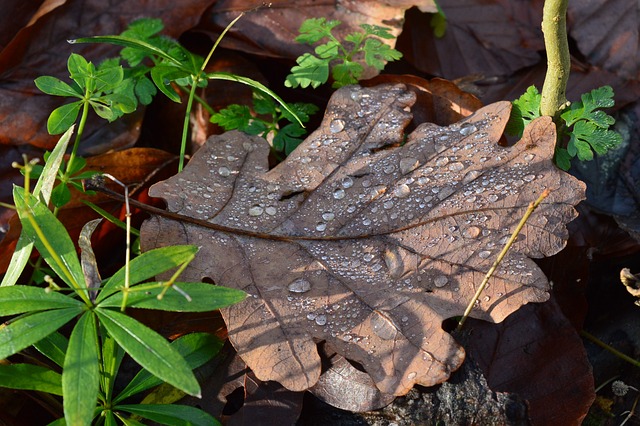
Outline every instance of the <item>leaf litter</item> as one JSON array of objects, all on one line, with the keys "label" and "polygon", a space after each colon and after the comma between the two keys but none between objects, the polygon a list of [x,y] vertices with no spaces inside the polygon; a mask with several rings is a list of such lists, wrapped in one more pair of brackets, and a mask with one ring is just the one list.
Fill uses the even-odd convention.
[{"label": "leaf litter", "polygon": [[143,225],[141,239],[143,249],[185,243],[201,246],[198,256],[184,272],[182,279],[211,279],[217,284],[242,289],[250,295],[245,301],[222,311],[234,348],[261,381],[274,380],[293,391],[306,390],[317,382],[322,368],[316,344],[325,340],[341,355],[360,364],[383,393],[403,395],[415,384],[430,386],[445,381],[464,361],[464,350],[441,326],[445,319],[461,314],[526,208],[545,188],[553,191],[524,228],[470,315],[475,318],[499,322],[526,303],[547,301],[549,285],[544,275],[531,259],[557,253],[567,241],[566,224],[576,216],[573,206],[584,198],[584,184],[552,165],[556,131],[549,117],[538,118],[526,129],[522,140],[510,148],[497,145],[509,116],[510,104],[502,101],[480,109],[475,114],[445,128],[425,122],[404,138],[415,96],[401,84],[368,88],[349,86],[339,90],[330,99],[322,124],[287,159],[269,171],[267,159],[270,146],[263,140],[234,131],[210,138],[181,173],[151,187],[149,194],[166,200],[169,211],[183,215],[180,221],[154,216]]}]

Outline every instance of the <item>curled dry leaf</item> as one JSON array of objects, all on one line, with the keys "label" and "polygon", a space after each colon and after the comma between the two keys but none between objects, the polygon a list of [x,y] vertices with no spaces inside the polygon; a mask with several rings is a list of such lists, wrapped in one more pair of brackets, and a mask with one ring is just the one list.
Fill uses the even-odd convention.
[{"label": "curled dry leaf", "polygon": [[370,87],[349,86],[337,91],[329,102],[321,127],[282,163],[269,171],[267,165],[269,146],[261,139],[234,132],[213,137],[198,151],[183,172],[150,188],[150,195],[165,198],[169,211],[179,213],[172,220],[156,216],[144,223],[141,239],[144,248],[186,243],[200,245],[200,253],[185,271],[183,278],[199,280],[209,276],[216,284],[243,289],[250,297],[222,312],[234,347],[260,380],[275,380],[292,390],[306,390],[317,382],[322,367],[315,343],[324,339],[342,356],[360,363],[382,392],[402,396],[416,383],[428,386],[444,381],[464,360],[464,351],[441,326],[444,319],[461,314],[529,203],[546,188],[553,192],[530,220],[492,279],[471,316],[499,322],[525,303],[547,301],[548,280],[529,257],[547,256],[561,249],[567,236],[565,224],[575,216],[573,205],[584,198],[584,184],[552,165],[556,131],[549,117],[532,122],[521,141],[509,149],[496,144],[509,117],[510,103],[499,102],[480,109],[475,114],[446,128],[424,122],[403,141],[403,129],[411,119],[410,108],[416,98],[403,85]]}]

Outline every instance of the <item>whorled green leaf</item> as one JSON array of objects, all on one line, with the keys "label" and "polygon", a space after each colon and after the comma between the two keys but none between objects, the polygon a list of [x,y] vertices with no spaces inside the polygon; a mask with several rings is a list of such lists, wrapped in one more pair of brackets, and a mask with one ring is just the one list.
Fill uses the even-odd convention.
[{"label": "whorled green leaf", "polygon": [[126,352],[139,364],[157,377],[190,395],[200,397],[200,386],[185,360],[176,352],[164,338],[151,329],[128,316],[118,312],[96,307],[95,311],[101,323],[107,331]]},{"label": "whorled green leaf", "polygon": [[[179,312],[205,312],[226,307],[243,300],[247,295],[242,291],[205,283],[183,282],[174,283],[192,300],[187,300],[184,295],[174,289],[169,289],[159,301],[158,296],[163,291],[163,287],[149,288],[159,283],[144,284],[133,288],[127,296],[127,307]],[[123,292],[118,292],[100,302],[97,306],[104,307],[118,307],[122,305]]]},{"label": "whorled green leaf", "polygon": [[[130,271],[130,285],[134,285],[178,266],[193,259],[198,250],[197,246],[187,245],[174,245],[160,248],[148,251],[130,261],[129,267]],[[126,269],[122,267],[105,283],[96,300],[98,304],[108,296],[116,292],[120,287],[124,286]]]},{"label": "whorled green leaf", "polygon": [[68,339],[58,332],[53,332],[37,342],[33,345],[38,351],[61,367],[64,365],[64,359],[67,352],[68,344]]},{"label": "whorled green leaf", "polygon": [[65,419],[68,425],[89,425],[94,415],[99,389],[99,380],[100,374],[99,365],[97,325],[95,314],[87,311],[78,321],[71,334],[64,364],[62,376],[63,404]]},{"label": "whorled green leaf", "polygon": [[67,61],[67,67],[69,71],[71,78],[82,88],[86,88],[88,82],[92,75],[92,68],[89,62],[85,58],[78,54],[72,53],[69,57]]},{"label": "whorled green leaf", "polygon": [[40,312],[32,314],[26,314],[0,326],[0,359],[4,359],[30,346],[39,341],[58,329],[71,320],[82,311],[81,308],[65,308],[50,311]]},{"label": "whorled green leaf", "polygon": [[[170,344],[185,360],[191,369],[197,368],[216,356],[222,347],[223,343],[219,338],[207,333],[192,333],[180,337]],[[129,397],[161,384],[162,380],[153,375],[143,368],[127,385],[114,400],[114,404],[120,402]]]},{"label": "whorled green leaf", "polygon": [[61,374],[47,368],[36,365],[28,364],[12,364],[8,365],[0,364],[0,387],[15,389],[40,391],[57,395],[62,395]]},{"label": "whorled green leaf", "polygon": [[31,286],[16,285],[9,287],[0,287],[0,311],[1,315],[6,316],[20,314],[28,312],[67,308],[82,308],[84,304],[71,297],[55,292],[50,292],[45,289]]},{"label": "whorled green leaf", "polygon": [[171,404],[171,405],[134,404],[132,405],[118,405],[117,409],[134,414],[164,425],[179,426],[206,426],[221,425],[218,421],[209,414],[202,410],[191,406]]},{"label": "whorled green leaf", "polygon": [[81,296],[86,301],[88,300],[86,286],[74,244],[72,242],[65,228],[44,203],[40,202],[33,195],[26,193],[23,188],[14,187],[14,199],[24,232],[27,238],[34,242],[42,257],[61,279]]},{"label": "whorled green leaf", "polygon": [[50,115],[47,122],[47,129],[49,133],[53,135],[62,133],[68,130],[75,122],[82,106],[82,101],[76,101],[69,104],[63,105],[55,109]]},{"label": "whorled green leaf", "polygon": [[318,58],[310,54],[306,53],[297,59],[297,65],[291,68],[292,73],[287,76],[284,83],[286,87],[294,88],[299,87],[305,88],[310,86],[316,88],[327,81],[329,76],[329,61]]},{"label": "whorled green leaf", "polygon": [[40,76],[34,80],[35,84],[42,92],[46,94],[55,96],[76,97],[82,97],[83,93],[76,90],[71,86],[67,83],[57,78],[50,76]]}]

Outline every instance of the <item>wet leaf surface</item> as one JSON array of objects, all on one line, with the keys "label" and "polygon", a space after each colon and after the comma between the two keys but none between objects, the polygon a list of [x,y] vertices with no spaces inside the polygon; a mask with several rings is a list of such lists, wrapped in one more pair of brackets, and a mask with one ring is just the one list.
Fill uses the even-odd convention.
[{"label": "wet leaf surface", "polygon": [[360,363],[382,392],[402,396],[416,383],[428,386],[442,382],[464,361],[464,351],[440,325],[444,319],[461,314],[500,249],[529,205],[546,188],[552,193],[531,219],[498,270],[471,316],[499,322],[526,303],[546,301],[548,297],[546,278],[529,257],[549,256],[561,249],[567,236],[565,225],[576,215],[572,206],[584,197],[584,185],[554,167],[551,161],[556,134],[547,117],[535,121],[518,144],[508,149],[497,145],[511,108],[505,101],[490,105],[464,120],[445,128],[425,122],[410,134],[402,147],[403,129],[410,120],[414,95],[401,85],[371,88],[349,87],[337,91],[330,101],[321,127],[283,162],[271,170],[267,169],[268,147],[263,140],[234,132],[211,138],[181,173],[151,188],[150,195],[165,198],[169,210],[184,215],[180,222],[155,216],[144,224],[141,236],[144,249],[179,243],[197,244],[203,248],[183,275],[183,279],[211,279],[217,284],[239,288],[251,294],[247,300],[223,311],[232,344],[261,381],[276,380],[291,390],[306,390],[317,382],[321,368],[315,341],[325,340],[346,358]]}]

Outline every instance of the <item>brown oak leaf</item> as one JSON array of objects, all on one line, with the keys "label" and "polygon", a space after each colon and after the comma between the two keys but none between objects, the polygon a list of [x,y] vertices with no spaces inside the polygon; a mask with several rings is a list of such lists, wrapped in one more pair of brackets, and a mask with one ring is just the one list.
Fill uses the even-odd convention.
[{"label": "brown oak leaf", "polygon": [[549,117],[539,118],[527,128],[522,140],[508,149],[497,144],[510,113],[510,102],[499,102],[483,108],[459,122],[446,127],[424,122],[405,138],[404,129],[410,120],[415,96],[402,85],[386,85],[369,88],[350,86],[337,90],[330,100],[322,124],[285,161],[269,171],[267,159],[269,147],[264,140],[234,131],[210,138],[181,173],[150,188],[150,195],[164,198],[174,219],[155,216],[144,223],[141,238],[144,249],[184,242],[202,247],[181,278],[197,280],[208,277],[218,284],[242,289],[250,295],[246,300],[222,311],[232,344],[259,380],[276,380],[291,390],[304,390],[316,384],[322,368],[316,342],[325,341],[344,357],[360,364],[383,393],[403,395],[415,384],[429,386],[445,381],[464,359],[464,351],[442,327],[442,320],[461,314],[529,204],[548,188],[552,193],[531,217],[472,312],[472,317],[499,322],[526,303],[547,301],[548,280],[530,258],[548,256],[562,249],[567,237],[566,224],[576,216],[573,206],[584,197],[584,184],[552,165],[556,131]]}]

